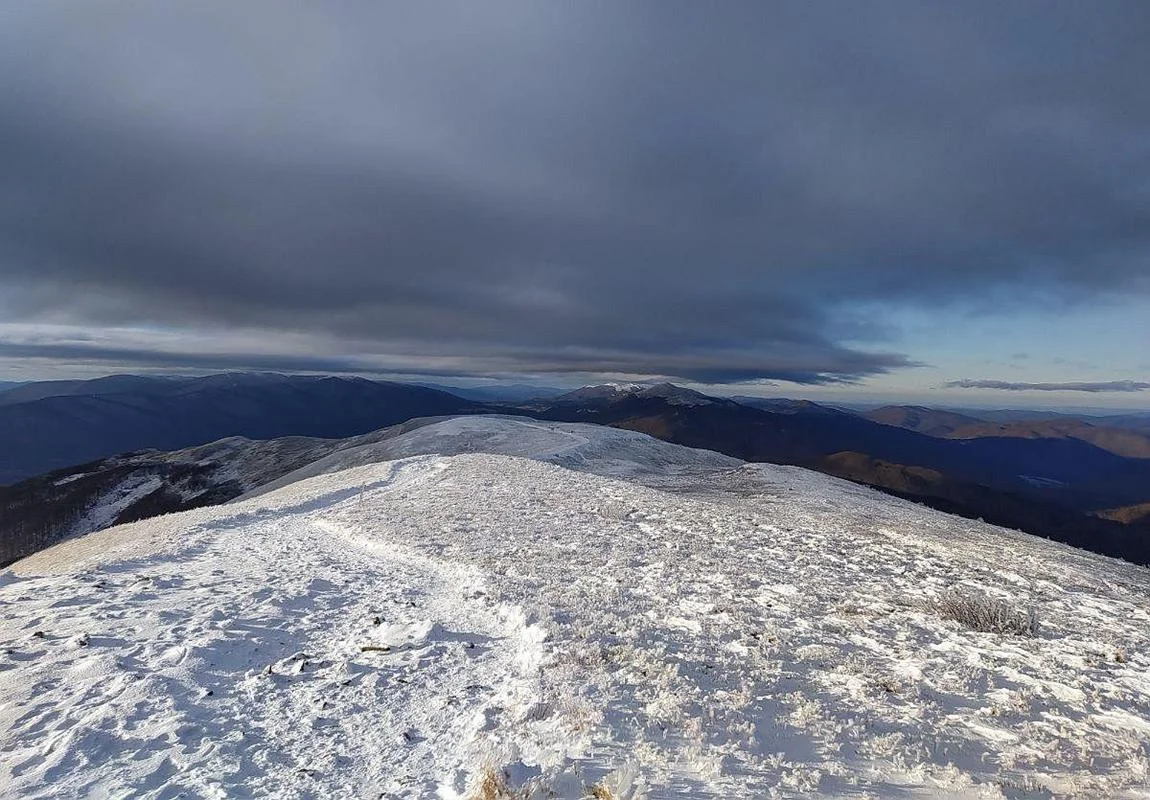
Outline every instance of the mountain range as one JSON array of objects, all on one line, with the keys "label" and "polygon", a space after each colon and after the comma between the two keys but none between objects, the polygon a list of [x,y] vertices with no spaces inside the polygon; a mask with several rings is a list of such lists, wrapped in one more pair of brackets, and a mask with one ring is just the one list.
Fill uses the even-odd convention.
[{"label": "mountain range", "polygon": [[[1003,438],[1049,439],[1073,439],[1085,442],[1112,453],[1131,458],[1150,458],[1150,420],[1128,415],[1111,418],[1093,418],[1089,421],[1067,416],[1049,418],[1008,420],[988,420],[951,412],[915,406],[887,406],[866,412],[862,415],[868,419],[937,437],[954,439]],[[1139,419],[1147,425],[1138,426]]]},{"label": "mountain range", "polygon": [[[499,411],[555,421],[588,422],[644,432],[670,442],[719,452],[741,460],[802,466],[861,483],[955,514],[981,519],[1142,563],[1150,563],[1150,459],[1135,457],[1144,438],[1134,426],[1118,428],[1060,417],[1032,422],[992,422],[953,411],[895,406],[862,413],[797,400],[713,397],[675,385],[607,384],[525,402],[480,403],[426,387],[351,379],[238,374],[191,379],[116,377],[98,381],[28,384],[0,395],[0,441],[9,476],[30,478],[0,488],[0,553],[7,562],[60,538],[162,513],[227,501],[334,454],[370,449],[425,421],[411,418]],[[27,419],[41,419],[38,429],[25,426]]]},{"label": "mountain range", "polygon": [[290,436],[335,438],[361,434],[417,416],[468,413],[484,408],[479,404],[432,388],[343,377],[293,376],[259,373],[231,373],[192,378],[116,376],[90,381],[58,381],[26,384],[0,393],[0,485],[115,454],[146,448],[168,450],[183,448],[233,436],[261,439]]},{"label": "mountain range", "polygon": [[509,403],[522,402],[538,398],[548,398],[564,394],[567,390],[555,387],[518,383],[499,382],[495,384],[463,387],[441,384],[423,384],[423,385],[467,399],[483,402],[505,402]]}]

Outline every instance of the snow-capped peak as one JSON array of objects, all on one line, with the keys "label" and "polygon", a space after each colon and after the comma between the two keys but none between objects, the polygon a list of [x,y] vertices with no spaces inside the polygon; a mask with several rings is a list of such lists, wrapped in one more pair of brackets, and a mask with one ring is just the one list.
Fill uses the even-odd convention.
[{"label": "snow-capped peak", "polygon": [[666,382],[654,384],[624,383],[611,383],[588,385],[561,396],[555,401],[566,403],[603,401],[612,402],[629,398],[639,398],[646,399],[657,398],[662,399],[673,405],[702,405],[721,402],[697,391]]},{"label": "snow-capped peak", "polygon": [[614,399],[631,395],[643,388],[641,384],[629,383],[604,383],[602,384],[589,384],[562,395],[557,399],[562,401],[574,400]]}]

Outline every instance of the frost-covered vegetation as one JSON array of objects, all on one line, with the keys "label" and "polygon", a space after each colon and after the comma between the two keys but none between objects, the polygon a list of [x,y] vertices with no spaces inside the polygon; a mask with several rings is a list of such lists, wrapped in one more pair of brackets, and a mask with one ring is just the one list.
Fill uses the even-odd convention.
[{"label": "frost-covered vegetation", "polygon": [[1038,632],[1039,620],[1037,612],[1033,609],[1021,609],[1009,600],[995,597],[985,593],[951,589],[942,594],[931,606],[943,617],[960,623],[973,630],[993,633],[1032,636]]}]

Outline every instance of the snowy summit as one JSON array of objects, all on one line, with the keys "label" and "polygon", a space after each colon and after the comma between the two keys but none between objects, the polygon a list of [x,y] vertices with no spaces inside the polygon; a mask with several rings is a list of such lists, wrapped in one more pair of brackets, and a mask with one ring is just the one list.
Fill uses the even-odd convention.
[{"label": "snowy summit", "polygon": [[718,398],[714,398],[694,390],[668,383],[661,383],[650,385],[634,384],[609,383],[585,386],[556,398],[554,402],[561,403],[573,403],[603,401],[612,402],[635,398],[640,399],[661,399],[672,405],[709,405],[729,402]]},{"label": "snowy summit", "polygon": [[802,469],[745,463],[615,429],[471,416],[426,425],[385,444],[336,454],[236,503],[116,527],[56,545],[0,573],[0,796],[31,798],[130,797],[441,798],[1080,797],[1145,798],[1150,742],[1150,574],[1145,569],[931,510]]}]

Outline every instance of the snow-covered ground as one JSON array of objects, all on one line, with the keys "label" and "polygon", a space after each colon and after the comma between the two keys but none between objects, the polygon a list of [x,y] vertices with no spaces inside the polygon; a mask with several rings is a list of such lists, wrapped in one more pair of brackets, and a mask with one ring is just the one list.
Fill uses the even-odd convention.
[{"label": "snow-covered ground", "polygon": [[[472,797],[502,781],[540,797],[890,797],[1150,797],[1150,571],[940,513],[805,470],[737,462],[611,429],[470,417],[421,428],[404,444],[410,457],[318,474],[242,502],[121,526],[57,545],[0,573],[0,797],[285,798]],[[931,601],[953,587],[982,591],[1040,615],[1036,637],[974,632],[931,611]]]},{"label": "snow-covered ground", "polygon": [[93,504],[82,513],[71,524],[66,536],[77,535],[106,528],[114,523],[117,518],[124,510],[161,487],[163,482],[156,476],[146,475],[132,475],[112,486]]}]

